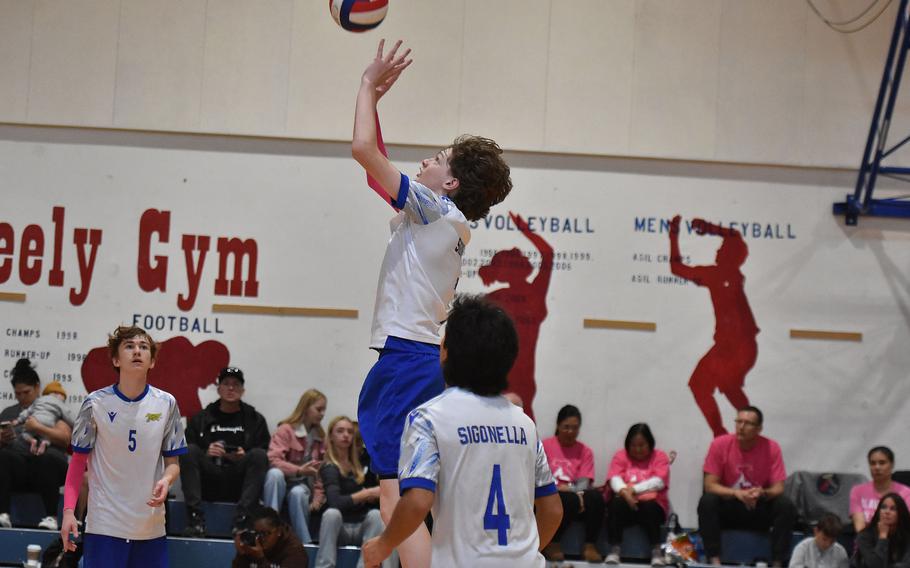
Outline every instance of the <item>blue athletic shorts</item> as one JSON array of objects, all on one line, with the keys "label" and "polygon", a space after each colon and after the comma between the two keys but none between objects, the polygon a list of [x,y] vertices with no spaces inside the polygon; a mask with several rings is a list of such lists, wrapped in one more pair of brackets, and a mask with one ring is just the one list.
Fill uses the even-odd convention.
[{"label": "blue athletic shorts", "polygon": [[443,392],[445,385],[439,360],[439,346],[389,336],[378,360],[371,369],[363,385],[358,401],[358,418],[360,431],[369,454],[372,470],[383,478],[397,477],[401,439],[407,415],[416,407]]},{"label": "blue athletic shorts", "polygon": [[167,542],[165,537],[147,540],[138,540],[126,539],[97,534],[85,533],[83,541],[83,568],[107,568],[111,567],[124,568],[165,568],[169,567]]}]

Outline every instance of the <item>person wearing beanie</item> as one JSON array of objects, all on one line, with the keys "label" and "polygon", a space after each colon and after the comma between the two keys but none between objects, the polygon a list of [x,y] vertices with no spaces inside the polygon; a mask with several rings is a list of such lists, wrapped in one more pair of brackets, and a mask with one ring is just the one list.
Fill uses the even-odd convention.
[{"label": "person wearing beanie", "polygon": [[28,452],[34,455],[42,455],[50,444],[49,440],[39,435],[35,435],[25,430],[24,425],[28,417],[34,417],[41,425],[51,428],[60,420],[64,421],[71,428],[73,424],[73,417],[64,406],[67,396],[65,389],[59,381],[53,381],[47,385],[42,392],[42,396],[36,399],[34,403],[22,411],[16,421],[16,427],[18,431],[20,443],[18,447],[22,448],[27,445]]}]

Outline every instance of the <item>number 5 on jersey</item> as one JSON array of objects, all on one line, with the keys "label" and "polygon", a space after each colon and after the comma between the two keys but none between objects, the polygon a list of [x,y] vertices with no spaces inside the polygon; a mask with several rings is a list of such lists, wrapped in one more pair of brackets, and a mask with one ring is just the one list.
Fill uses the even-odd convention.
[{"label": "number 5 on jersey", "polygon": [[130,452],[134,452],[136,448],[137,441],[136,436],[137,431],[133,429],[130,429],[128,439],[128,448]]},{"label": "number 5 on jersey", "polygon": [[[508,531],[510,528],[510,518],[507,513],[503,495],[501,476],[500,464],[494,464],[490,489],[485,513],[483,519],[483,527],[485,531],[496,530],[498,538],[498,544],[505,547],[508,543]],[[497,511],[494,513],[494,506]]]}]

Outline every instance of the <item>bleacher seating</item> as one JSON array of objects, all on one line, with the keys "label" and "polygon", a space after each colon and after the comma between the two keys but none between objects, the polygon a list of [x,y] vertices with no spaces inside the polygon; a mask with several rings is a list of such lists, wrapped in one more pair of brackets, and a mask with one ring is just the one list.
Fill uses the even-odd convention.
[{"label": "bleacher seating", "polygon": [[[623,559],[650,560],[651,556],[651,548],[644,530],[636,525],[625,529],[623,534],[622,555]],[[578,521],[569,525],[562,534],[560,544],[564,553],[571,556],[581,556],[584,543],[584,526],[582,522]],[[609,552],[610,546],[607,537],[606,525],[604,526],[595,545],[602,554]]]},{"label": "bleacher seating", "polygon": [[[235,549],[232,541],[223,539],[191,539],[175,537],[168,537],[169,558],[171,566],[189,566],[200,568],[229,566],[235,554]],[[15,529],[0,529],[0,565],[20,565],[25,561],[26,547],[30,544],[39,544],[43,549],[56,538],[57,532],[29,529]],[[359,555],[359,547],[339,547],[337,568],[355,568]],[[315,559],[318,548],[316,545],[306,545],[311,567],[315,564]]]}]

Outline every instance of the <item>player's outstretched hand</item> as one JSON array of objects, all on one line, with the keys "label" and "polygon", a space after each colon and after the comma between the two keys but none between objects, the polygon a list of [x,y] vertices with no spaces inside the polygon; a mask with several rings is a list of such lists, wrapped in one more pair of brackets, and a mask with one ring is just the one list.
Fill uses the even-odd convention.
[{"label": "player's outstretched hand", "polygon": [[382,541],[381,537],[375,537],[363,544],[361,551],[364,563],[364,568],[378,568],[383,560],[385,560],[391,554],[392,549]]},{"label": "player's outstretched hand", "polygon": [[408,57],[412,51],[408,48],[399,54],[398,52],[402,44],[401,40],[397,40],[393,47],[388,53],[384,53],[384,39],[379,41],[376,57],[363,73],[362,80],[372,85],[377,99],[381,98],[394,84],[404,69],[410,65],[412,61]]},{"label": "player's outstretched hand", "polygon": [[169,486],[167,479],[162,478],[154,486],[151,497],[146,503],[151,507],[157,507],[163,504],[167,497]]},{"label": "player's outstretched hand", "polygon": [[75,518],[73,510],[69,509],[64,509],[63,516],[60,532],[60,534],[63,545],[65,551],[76,551],[76,545],[75,541],[79,536],[78,524]]}]

